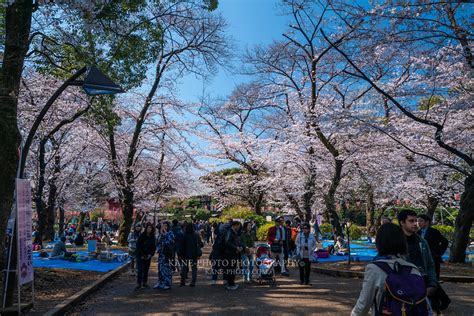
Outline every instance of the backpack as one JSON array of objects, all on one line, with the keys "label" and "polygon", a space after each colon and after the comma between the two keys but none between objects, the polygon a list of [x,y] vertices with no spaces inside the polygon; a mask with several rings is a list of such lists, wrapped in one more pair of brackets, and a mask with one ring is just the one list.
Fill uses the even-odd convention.
[{"label": "backpack", "polygon": [[399,264],[399,262],[395,262],[393,270],[386,262],[378,261],[372,263],[387,273],[381,302],[379,306],[376,306],[376,311],[375,315],[412,316],[424,316],[429,315],[429,308],[426,295],[426,286],[423,277],[411,273],[413,267]]}]

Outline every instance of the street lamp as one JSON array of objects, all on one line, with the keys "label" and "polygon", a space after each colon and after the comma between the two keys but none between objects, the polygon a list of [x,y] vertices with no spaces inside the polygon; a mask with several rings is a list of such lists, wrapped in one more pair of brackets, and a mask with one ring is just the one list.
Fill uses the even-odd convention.
[{"label": "street lamp", "polygon": [[351,261],[351,257],[350,240],[350,228],[352,224],[351,220],[349,219],[347,219],[344,223],[344,225],[346,229],[346,233],[348,241],[348,265],[350,265]]},{"label": "street lamp", "polygon": [[[91,96],[120,93],[125,92],[122,88],[100,71],[97,67],[92,65],[92,66],[81,68],[68,79],[57,89],[44,106],[35,120],[21,149],[19,162],[17,172],[17,178],[22,179],[24,175],[24,171],[28,153],[35,134],[39,126],[49,109],[55,101],[68,86],[79,86],[83,88],[86,94]],[[16,249],[15,227],[17,208],[16,210],[17,193],[15,189],[14,201],[7,229],[12,231],[8,239],[8,248],[6,262],[3,292],[3,308],[12,306],[13,302],[13,296],[15,281],[15,271],[11,269],[16,266],[17,262]],[[87,72],[86,76],[84,80],[77,79]]]},{"label": "street lamp", "polygon": [[[17,176],[19,178],[23,178],[23,176],[26,160],[29,150],[35,134],[41,122],[54,102],[65,89],[69,86],[81,86],[88,95],[92,96],[110,94],[121,93],[125,91],[104,74],[95,66],[88,67],[83,67],[74,74],[61,85],[50,98],[36,118],[22,148]],[[87,74],[85,80],[76,80],[87,71]]]}]

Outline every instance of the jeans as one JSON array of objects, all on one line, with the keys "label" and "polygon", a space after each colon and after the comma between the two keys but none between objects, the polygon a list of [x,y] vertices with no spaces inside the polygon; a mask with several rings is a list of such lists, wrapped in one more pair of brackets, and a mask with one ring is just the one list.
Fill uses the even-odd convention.
[{"label": "jeans", "polygon": [[300,278],[301,283],[309,283],[310,271],[311,265],[311,261],[308,259],[310,258],[304,258],[300,260],[299,260],[298,264],[299,268]]},{"label": "jeans", "polygon": [[242,254],[242,266],[243,276],[244,280],[249,281],[251,280],[253,271],[253,267],[254,263],[253,264],[254,259],[252,254]]},{"label": "jeans", "polygon": [[192,275],[191,285],[192,284],[196,284],[197,274],[197,259],[183,259],[180,264],[181,266],[181,284],[185,284],[185,282],[187,275],[189,271],[189,265],[191,265]]},{"label": "jeans", "polygon": [[137,257],[136,259],[137,271],[137,284],[142,285],[146,285],[147,283],[149,268],[150,268],[151,258],[145,260]]},{"label": "jeans", "polygon": [[282,247],[282,251],[279,253],[273,253],[274,255],[278,257],[278,264],[281,269],[281,273],[285,273],[287,272],[285,263],[286,265],[285,258],[284,250]]}]

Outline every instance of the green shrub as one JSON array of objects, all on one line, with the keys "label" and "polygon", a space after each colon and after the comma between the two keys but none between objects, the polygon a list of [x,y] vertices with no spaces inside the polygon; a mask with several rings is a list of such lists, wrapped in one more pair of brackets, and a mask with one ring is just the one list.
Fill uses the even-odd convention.
[{"label": "green shrub", "polygon": [[194,215],[194,218],[198,220],[207,220],[211,217],[211,213],[208,210],[204,209],[198,209]]},{"label": "green shrub", "polygon": [[319,227],[320,231],[322,235],[328,237],[332,237],[333,229],[332,225],[328,223],[322,223]]},{"label": "green shrub", "polygon": [[90,213],[90,220],[94,222],[97,222],[100,217],[104,218],[105,214],[103,211],[93,211],[91,212]]},{"label": "green shrub", "polygon": [[267,239],[268,232],[269,228],[275,226],[275,224],[273,223],[268,223],[261,226],[257,229],[257,240],[262,241],[266,241]]},{"label": "green shrub", "polygon": [[359,226],[355,225],[352,225],[349,229],[349,234],[351,239],[353,240],[357,240],[361,238],[363,234],[362,231],[362,230]]},{"label": "green shrub", "polygon": [[244,219],[254,214],[250,208],[241,206],[233,206],[224,210],[221,216],[221,219],[225,222],[232,219]]},{"label": "green shrub", "polygon": [[244,218],[245,221],[254,221],[258,228],[259,227],[260,227],[266,223],[266,219],[263,216],[252,213]]},{"label": "green shrub", "polygon": [[454,231],[454,227],[446,225],[433,225],[432,227],[440,231],[443,236],[449,240],[452,240]]}]

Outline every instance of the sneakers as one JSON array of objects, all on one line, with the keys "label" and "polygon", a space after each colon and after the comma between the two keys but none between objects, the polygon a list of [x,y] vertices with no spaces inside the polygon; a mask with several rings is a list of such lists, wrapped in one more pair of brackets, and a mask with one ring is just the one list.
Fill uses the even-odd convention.
[{"label": "sneakers", "polygon": [[153,287],[153,289],[157,289],[161,287],[160,284],[161,283],[156,283]]},{"label": "sneakers", "polygon": [[160,288],[163,290],[169,290],[172,288],[169,286],[165,286]]},{"label": "sneakers", "polygon": [[195,287],[195,285],[196,284],[192,283],[191,282],[190,287]]},{"label": "sneakers", "polygon": [[149,285],[145,284],[144,284],[143,283],[142,288],[148,288],[146,289],[150,288]]},{"label": "sneakers", "polygon": [[288,272],[285,272],[281,273],[282,276],[289,277],[289,273]]},{"label": "sneakers", "polygon": [[134,291],[137,291],[143,288],[142,287],[141,285],[137,285],[134,289]]},{"label": "sneakers", "polygon": [[230,290],[237,290],[239,286],[236,284],[232,286],[227,286],[227,289]]}]

